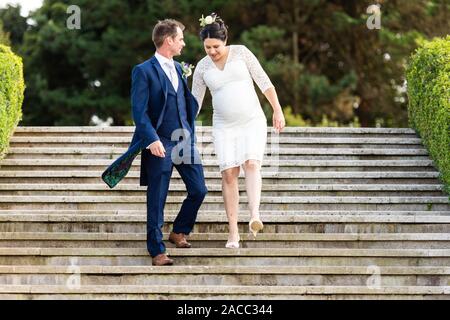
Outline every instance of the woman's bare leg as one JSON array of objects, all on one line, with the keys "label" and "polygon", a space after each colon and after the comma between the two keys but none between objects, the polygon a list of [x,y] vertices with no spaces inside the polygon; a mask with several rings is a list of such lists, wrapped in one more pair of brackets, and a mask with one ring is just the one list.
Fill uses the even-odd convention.
[{"label": "woman's bare leg", "polygon": [[240,167],[235,167],[222,171],[222,192],[224,200],[225,210],[228,218],[229,230],[228,241],[233,242],[238,241],[239,234],[238,227],[239,196],[238,180],[240,169]]},{"label": "woman's bare leg", "polygon": [[261,197],[262,179],[261,175],[260,162],[257,160],[247,160],[243,166],[245,173],[245,177],[246,191],[248,199],[248,205],[250,213],[251,218],[260,219],[259,210]]}]

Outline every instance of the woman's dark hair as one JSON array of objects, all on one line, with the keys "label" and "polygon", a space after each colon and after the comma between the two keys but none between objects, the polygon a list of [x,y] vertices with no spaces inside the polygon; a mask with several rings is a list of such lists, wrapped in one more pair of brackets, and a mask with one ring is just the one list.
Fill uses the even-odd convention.
[{"label": "woman's dark hair", "polygon": [[226,41],[228,37],[228,34],[227,27],[224,22],[217,14],[211,12],[210,16],[215,17],[215,22],[205,25],[200,31],[200,37],[201,41],[203,41],[208,38],[218,39],[222,41]]}]

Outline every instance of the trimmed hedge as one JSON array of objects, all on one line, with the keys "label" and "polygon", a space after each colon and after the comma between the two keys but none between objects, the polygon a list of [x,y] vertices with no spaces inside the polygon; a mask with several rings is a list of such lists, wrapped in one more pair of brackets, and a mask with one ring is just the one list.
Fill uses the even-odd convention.
[{"label": "trimmed hedge", "polygon": [[445,38],[438,38],[423,43],[412,56],[407,69],[407,77],[409,104],[408,108],[409,122],[410,127],[414,128],[422,138],[423,142],[440,173],[440,179],[444,183],[447,194],[450,194],[450,35]]},{"label": "trimmed hedge", "polygon": [[0,160],[4,157],[8,149],[10,138],[22,117],[22,104],[24,96],[24,91],[25,87],[23,75],[23,68],[22,59],[13,53],[9,47],[0,44]]}]

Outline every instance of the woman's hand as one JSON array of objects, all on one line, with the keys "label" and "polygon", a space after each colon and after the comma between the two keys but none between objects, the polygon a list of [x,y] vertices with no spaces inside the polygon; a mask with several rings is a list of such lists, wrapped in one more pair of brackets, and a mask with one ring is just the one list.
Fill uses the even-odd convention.
[{"label": "woman's hand", "polygon": [[284,129],[285,125],[285,119],[282,110],[278,110],[280,111],[275,111],[273,114],[273,126],[277,133],[279,133]]}]

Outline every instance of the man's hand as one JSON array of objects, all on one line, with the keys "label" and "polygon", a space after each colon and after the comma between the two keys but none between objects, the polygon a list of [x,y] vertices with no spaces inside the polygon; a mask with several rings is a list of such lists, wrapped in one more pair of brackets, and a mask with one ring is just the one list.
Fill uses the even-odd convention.
[{"label": "man's hand", "polygon": [[157,140],[148,146],[146,149],[149,149],[152,154],[156,156],[164,158],[165,156],[165,152],[166,152],[164,147],[160,140]]}]

